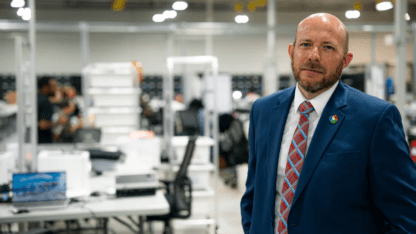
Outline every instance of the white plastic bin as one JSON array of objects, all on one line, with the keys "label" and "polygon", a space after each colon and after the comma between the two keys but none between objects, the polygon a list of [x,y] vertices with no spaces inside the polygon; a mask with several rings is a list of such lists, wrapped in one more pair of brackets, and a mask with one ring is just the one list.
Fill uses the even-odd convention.
[{"label": "white plastic bin", "polygon": [[213,234],[215,233],[215,229],[216,223],[214,219],[187,219],[185,220],[181,219],[173,219],[171,223],[171,225],[173,229],[175,234]]},{"label": "white plastic bin", "polygon": [[206,190],[200,191],[196,190],[195,189],[192,193],[192,209],[191,218],[197,218],[206,217],[211,215],[212,216],[214,211],[213,208],[215,193],[213,189],[210,189]]},{"label": "white plastic bin", "polygon": [[90,64],[82,70],[83,76],[87,76],[89,82],[91,87],[129,87],[134,86],[138,84],[138,73],[130,62],[125,62],[121,63],[96,63]]},{"label": "white plastic bin", "polygon": [[99,107],[114,106],[118,107],[119,106],[135,106],[135,107],[139,106],[139,101],[140,89],[136,88],[130,88],[115,88],[105,89],[95,88],[89,89],[88,93],[93,101],[94,106]]},{"label": "white plastic bin", "polygon": [[212,164],[209,164],[205,165],[191,165],[188,169],[188,173],[190,180],[191,178],[193,190],[205,190],[209,189],[210,185],[209,184],[211,172],[212,170],[213,172],[214,168]]},{"label": "white plastic bin", "polygon": [[138,130],[137,127],[103,127],[105,128],[101,128],[102,133],[101,134],[101,138],[100,143],[106,145],[116,145],[119,141],[120,138],[123,138],[130,137],[130,134]]},{"label": "white plastic bin", "polygon": [[[210,163],[211,148],[214,144],[214,140],[212,138],[204,136],[199,136],[196,141],[196,145],[193,156],[191,162],[191,164],[205,164]],[[183,159],[186,149],[186,145],[187,147],[189,137],[187,136],[176,136],[172,138],[172,144],[174,148],[176,156],[177,157],[173,160],[173,164],[175,164],[180,165]]]},{"label": "white plastic bin", "polygon": [[119,173],[124,172],[131,171],[135,172],[139,171],[152,169],[160,166],[160,151],[161,137],[155,137],[152,139],[137,139],[133,140],[129,138],[119,138],[117,141],[117,145],[121,151],[126,154],[126,158],[124,162],[117,165],[117,170]]},{"label": "white plastic bin", "polygon": [[132,108],[126,107],[128,108],[90,108],[90,114],[94,114],[94,123],[96,127],[102,127],[123,126],[138,126],[139,122],[140,108],[136,107]]},{"label": "white plastic bin", "polygon": [[134,77],[131,75],[89,75],[92,88],[93,87],[131,87],[134,83]]}]

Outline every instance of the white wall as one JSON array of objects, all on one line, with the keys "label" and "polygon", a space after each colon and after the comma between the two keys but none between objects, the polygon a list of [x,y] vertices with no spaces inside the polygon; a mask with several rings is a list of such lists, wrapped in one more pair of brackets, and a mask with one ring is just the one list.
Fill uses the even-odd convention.
[{"label": "white wall", "polygon": [[[120,62],[136,60],[142,62],[145,74],[162,74],[165,70],[165,62],[167,55],[167,35],[162,33],[156,34],[148,34],[90,33],[90,62]],[[213,36],[213,55],[218,57],[220,72],[227,72],[235,74],[250,73],[262,74],[263,70],[264,58],[266,51],[266,34],[260,35],[231,35]],[[78,33],[43,33],[37,33],[37,46],[36,69],[38,74],[80,74],[81,68],[80,37]],[[351,32],[350,37],[350,51],[355,55],[351,64],[368,64],[370,60],[370,34],[363,32]],[[10,32],[0,32],[0,73],[14,73],[14,43]],[[175,37],[175,46],[174,55],[178,56],[182,54],[188,55],[205,55],[205,42],[203,36],[188,36],[186,42],[186,50],[182,53],[180,37]],[[287,45],[293,41],[294,37],[287,35],[280,35],[278,31],[277,48],[278,68],[281,73],[291,73],[290,60],[287,54]],[[384,40],[385,33],[379,33],[376,42],[377,49],[376,62],[385,62],[395,65],[395,45],[385,45]],[[409,42],[407,54],[408,61],[412,61],[412,46]]]}]

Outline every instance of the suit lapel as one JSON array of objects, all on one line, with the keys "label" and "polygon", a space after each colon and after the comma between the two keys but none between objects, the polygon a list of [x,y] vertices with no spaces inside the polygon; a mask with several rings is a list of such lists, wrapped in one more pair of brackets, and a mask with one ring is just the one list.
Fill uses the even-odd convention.
[{"label": "suit lapel", "polygon": [[[292,204],[292,208],[302,193],[313,174],[318,164],[322,157],[325,150],[332,140],[342,123],[345,117],[344,113],[340,109],[347,105],[346,101],[347,91],[343,84],[340,82],[338,86],[329,100],[321,116],[317,126],[312,140],[309,147],[302,169]],[[332,115],[337,115],[338,121],[334,124],[331,123],[329,119]]]},{"label": "suit lapel", "polygon": [[282,138],[288,113],[294,97],[295,90],[296,89],[292,88],[287,95],[279,97],[276,106],[272,108],[270,115],[267,145],[267,152],[268,160],[267,158],[268,166],[267,164],[268,170],[269,180],[268,182],[269,194],[272,198],[273,205],[270,207],[274,207],[274,200],[276,193],[277,168],[280,150]]}]

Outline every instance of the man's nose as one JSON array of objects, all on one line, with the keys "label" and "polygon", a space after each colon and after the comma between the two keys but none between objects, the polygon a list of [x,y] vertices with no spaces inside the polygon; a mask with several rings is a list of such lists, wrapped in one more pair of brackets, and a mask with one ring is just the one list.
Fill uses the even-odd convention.
[{"label": "man's nose", "polygon": [[320,52],[318,47],[312,47],[312,49],[310,51],[309,55],[309,59],[312,61],[320,61]]}]

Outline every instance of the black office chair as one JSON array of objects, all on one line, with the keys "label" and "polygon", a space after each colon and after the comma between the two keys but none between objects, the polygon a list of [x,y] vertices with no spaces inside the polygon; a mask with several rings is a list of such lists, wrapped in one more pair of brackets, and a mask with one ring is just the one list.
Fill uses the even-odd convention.
[{"label": "black office chair", "polygon": [[195,135],[199,135],[201,131],[200,128],[198,120],[198,110],[193,110],[192,109],[188,110],[178,111],[177,114],[181,123],[182,127],[182,132],[179,133],[182,135],[186,135],[190,136]]},{"label": "black office chair", "polygon": [[178,218],[185,219],[191,216],[192,193],[192,184],[190,180],[187,175],[187,169],[190,164],[193,154],[195,147],[197,136],[190,136],[188,142],[183,160],[177,173],[174,181],[161,181],[166,184],[167,192],[165,196],[170,206],[170,213],[166,215],[158,216],[147,216],[146,221],[164,221],[164,234],[168,234],[172,233],[170,225],[170,220],[173,218]]},{"label": "black office chair", "polygon": [[220,137],[219,144],[221,175],[224,180],[225,184],[229,185],[233,188],[237,188],[237,171],[236,166],[240,164],[247,163],[249,154],[249,143],[244,133],[243,123],[238,119],[229,114],[224,114],[219,117]]}]

